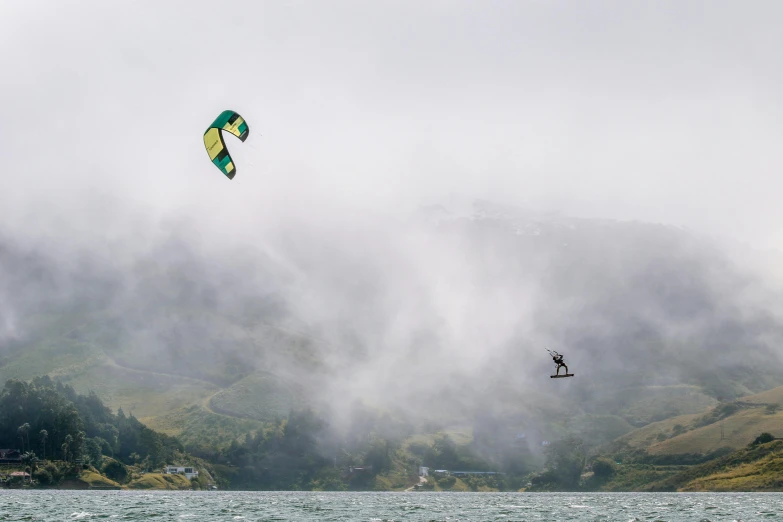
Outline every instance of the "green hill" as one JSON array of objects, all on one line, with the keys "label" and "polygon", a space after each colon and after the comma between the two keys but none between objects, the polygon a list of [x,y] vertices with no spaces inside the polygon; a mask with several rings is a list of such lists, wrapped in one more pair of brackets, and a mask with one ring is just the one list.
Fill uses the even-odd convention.
[{"label": "green hill", "polygon": [[721,448],[739,449],[746,445],[761,433],[768,432],[774,435],[783,435],[783,411],[778,407],[783,401],[783,387],[777,387],[764,392],[739,398],[734,401],[723,403],[709,408],[697,414],[683,415],[650,424],[619,437],[617,442],[634,448],[643,449],[651,455],[706,454]]},{"label": "green hill", "polygon": [[598,451],[612,462],[612,473],[599,480],[590,473],[586,475],[585,487],[611,491],[664,490],[693,491],[777,491],[783,489],[779,475],[783,467],[783,444],[779,441],[768,444],[750,446],[763,432],[775,437],[783,436],[783,412],[778,408],[783,395],[783,387],[777,387],[767,391],[739,398],[734,401],[721,403],[696,414],[682,415],[652,423],[624,434]]},{"label": "green hill", "polygon": [[[217,247],[191,228],[172,225],[167,232],[109,261],[96,249],[29,242],[9,236],[0,237],[0,265],[5,277],[0,296],[6,321],[0,324],[0,379],[49,376],[83,393],[94,392],[114,411],[121,409],[203,455],[220,451],[228,468],[243,460],[238,444],[257,468],[263,456],[248,440],[269,445],[290,410],[311,406],[328,426],[318,443],[319,456],[334,460],[335,440],[357,431],[368,438],[399,442],[414,434],[425,436],[459,426],[483,461],[500,467],[513,449],[525,449],[523,469],[542,460],[547,443],[579,433],[591,452],[616,438],[653,455],[708,451],[728,444],[738,448],[759,429],[777,430],[778,414],[762,412],[767,406],[744,406],[723,416],[723,440],[717,423],[703,418],[705,410],[783,384],[783,366],[773,352],[783,334],[783,324],[762,305],[780,298],[759,275],[740,270],[725,253],[703,238],[668,226],[546,216],[478,201],[472,215],[423,223],[388,221],[356,228],[348,221],[338,226],[328,220],[308,228],[287,227],[260,247],[222,242]],[[551,363],[541,345],[562,349],[575,379],[550,380]],[[386,419],[369,431],[372,416],[356,405],[371,404],[373,415]],[[370,450],[362,448],[345,461],[358,464]],[[235,470],[240,474],[264,481],[261,470]]]},{"label": "green hill", "polygon": [[[241,372],[222,371],[214,366],[206,374],[201,370],[192,373],[186,365],[180,365],[150,357],[133,357],[132,351],[122,345],[106,344],[105,335],[112,322],[111,315],[94,313],[86,315],[71,314],[57,318],[41,317],[35,342],[5,354],[0,364],[0,380],[15,379],[28,380],[43,374],[70,385],[79,393],[95,392],[113,411],[122,409],[156,430],[181,437],[184,442],[209,440],[219,448],[260,428],[259,420],[284,417],[291,408],[305,405],[303,388],[289,377],[285,379],[266,371],[253,372],[245,369]],[[276,342],[291,334],[262,326],[258,335],[267,338],[276,335]],[[213,379],[206,380],[191,373]]]},{"label": "green hill", "polygon": [[307,405],[302,388],[291,382],[268,372],[256,372],[219,391],[210,397],[209,406],[213,411],[240,418],[249,418],[259,420],[270,420],[286,416],[291,410],[301,409]]},{"label": "green hill", "polygon": [[142,476],[129,482],[126,487],[129,489],[158,489],[189,490],[193,489],[191,482],[183,475],[175,474],[147,473]]},{"label": "green hill", "polygon": [[650,491],[783,491],[783,441],[777,440],[768,443],[742,448],[732,453],[703,464],[691,467],[660,481],[647,485],[642,489]]}]

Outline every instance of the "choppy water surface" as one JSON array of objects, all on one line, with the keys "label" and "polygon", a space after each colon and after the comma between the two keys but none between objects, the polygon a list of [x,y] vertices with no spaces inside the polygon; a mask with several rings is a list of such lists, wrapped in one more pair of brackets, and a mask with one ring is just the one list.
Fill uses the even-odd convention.
[{"label": "choppy water surface", "polygon": [[227,492],[49,491],[25,491],[0,489],[0,520],[53,521],[124,520],[265,521],[413,521],[454,522],[477,521],[694,521],[747,521],[783,519],[783,493],[751,494],[635,494],[453,493],[335,493],[297,492]]}]

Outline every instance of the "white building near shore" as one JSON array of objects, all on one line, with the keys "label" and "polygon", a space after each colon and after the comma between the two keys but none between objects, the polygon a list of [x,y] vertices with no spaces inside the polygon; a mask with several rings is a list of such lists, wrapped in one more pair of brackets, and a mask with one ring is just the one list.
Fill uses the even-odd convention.
[{"label": "white building near shore", "polygon": [[198,477],[198,471],[191,467],[187,467],[167,466],[164,470],[164,474],[184,474],[189,480],[193,478]]}]

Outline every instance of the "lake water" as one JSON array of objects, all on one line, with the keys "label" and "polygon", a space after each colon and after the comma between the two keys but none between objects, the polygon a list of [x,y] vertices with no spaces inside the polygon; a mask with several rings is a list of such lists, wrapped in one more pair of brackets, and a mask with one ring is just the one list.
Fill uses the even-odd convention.
[{"label": "lake water", "polygon": [[481,521],[686,521],[693,522],[783,520],[783,493],[705,493],[689,494],[613,493],[570,494],[566,493],[376,493],[266,492],[72,491],[64,490],[30,491],[0,489],[0,521],[144,520],[165,521],[361,521],[365,522],[400,521],[454,522]]}]

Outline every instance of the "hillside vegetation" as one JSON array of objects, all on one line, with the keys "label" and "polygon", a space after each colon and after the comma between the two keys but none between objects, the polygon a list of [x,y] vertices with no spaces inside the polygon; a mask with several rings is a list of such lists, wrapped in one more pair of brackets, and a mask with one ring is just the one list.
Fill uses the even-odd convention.
[{"label": "hillside vegetation", "polygon": [[648,490],[685,491],[762,491],[783,490],[783,483],[780,478],[782,441],[770,441],[783,434],[783,417],[778,401],[783,398],[783,386],[740,398],[734,401],[720,403],[697,414],[680,415],[635,429],[600,447],[590,449],[579,437],[561,441],[546,450],[547,457],[543,470],[533,474],[530,490],[559,490],[644,491]]},{"label": "hillside vegetation", "polygon": [[751,444],[750,446],[672,475],[666,479],[646,485],[643,489],[653,491],[783,491],[783,441],[778,440],[762,444]]},{"label": "hillside vegetation", "polygon": [[142,476],[133,480],[127,484],[127,489],[161,489],[184,490],[189,490],[193,489],[192,483],[183,475],[175,474],[147,473]]},{"label": "hillside vegetation", "polygon": [[[6,276],[0,290],[6,321],[0,325],[0,380],[28,381],[44,376],[78,394],[100,398],[111,416],[99,411],[100,424],[127,423],[153,430],[172,450],[143,453],[153,461],[184,454],[204,460],[232,487],[273,488],[403,487],[417,465],[438,462],[430,451],[441,433],[452,432],[466,458],[451,462],[481,470],[504,470],[518,479],[547,465],[550,444],[579,434],[584,465],[614,442],[625,454],[637,450],[648,456],[705,455],[741,447],[763,430],[778,434],[782,415],[770,405],[779,401],[769,389],[783,385],[783,364],[775,353],[783,338],[783,324],[768,305],[781,299],[759,276],[734,266],[729,256],[705,239],[674,227],[550,216],[476,201],[472,216],[413,216],[409,221],[334,225],[329,219],[307,228],[280,225],[279,236],[263,238],[278,250],[227,243],[215,248],[184,224],[111,263],[91,251],[0,237],[0,268]],[[561,350],[576,378],[553,380],[544,344]],[[105,454],[127,466],[138,464],[123,447]],[[343,474],[374,461],[371,481]],[[576,487],[571,466],[560,477],[557,487]],[[109,437],[103,431],[82,429],[90,440]]]},{"label": "hillside vegetation", "polygon": [[619,437],[616,443],[634,448],[646,450],[650,455],[666,455],[708,453],[721,448],[739,449],[745,446],[761,433],[766,432],[783,435],[783,410],[780,406],[783,402],[783,387],[777,387],[761,393],[738,398],[733,401],[721,403],[697,414],[678,416],[650,424]]}]

